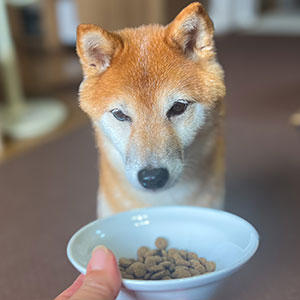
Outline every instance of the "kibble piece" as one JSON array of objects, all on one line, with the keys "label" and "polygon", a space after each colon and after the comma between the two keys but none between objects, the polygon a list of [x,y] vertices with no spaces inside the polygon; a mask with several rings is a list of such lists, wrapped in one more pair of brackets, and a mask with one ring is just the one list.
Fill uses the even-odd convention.
[{"label": "kibble piece", "polygon": [[176,267],[175,271],[171,274],[171,277],[175,279],[180,278],[184,278],[191,277],[191,274],[188,269],[187,269],[183,267]]},{"label": "kibble piece", "polygon": [[152,273],[151,272],[147,272],[144,277],[144,280],[149,280],[152,275]]},{"label": "kibble piece", "polygon": [[138,278],[143,278],[147,271],[147,269],[146,265],[140,262],[136,262],[134,263],[129,267],[133,272],[134,275]]},{"label": "kibble piece", "polygon": [[148,247],[143,246],[141,247],[137,250],[137,254],[139,258],[140,257],[144,258],[146,253],[150,250]]},{"label": "kibble piece", "polygon": [[126,273],[130,275],[134,275],[134,270],[131,266],[133,265],[130,265],[125,271]]},{"label": "kibble piece", "polygon": [[164,261],[160,263],[159,266],[161,266],[165,268],[169,268],[171,266],[171,262],[168,261]]},{"label": "kibble piece", "polygon": [[198,268],[200,266],[204,266],[198,261],[200,260],[191,259],[190,262],[192,268]]},{"label": "kibble piece", "polygon": [[133,275],[125,273],[120,273],[122,274],[122,278],[127,279],[135,279],[135,277]]},{"label": "kibble piece", "polygon": [[122,258],[119,259],[119,264],[120,266],[126,268],[128,267],[133,263],[136,261],[134,259],[130,259],[122,257]]},{"label": "kibble piece", "polygon": [[196,270],[201,274],[205,273],[206,272],[206,268],[197,260],[193,259],[191,260],[190,261],[191,267]]},{"label": "kibble piece", "polygon": [[175,260],[174,257],[168,255],[167,260],[171,262],[173,264],[175,264]]},{"label": "kibble piece", "polygon": [[166,276],[166,274],[165,270],[162,271],[154,273],[151,277],[152,280],[157,280],[162,279],[162,277]]},{"label": "kibble piece", "polygon": [[166,248],[168,244],[166,239],[161,237],[160,237],[155,240],[155,244],[158,249],[166,249]]},{"label": "kibble piece", "polygon": [[152,256],[157,256],[155,255],[159,254],[159,250],[155,249],[151,250],[149,250],[149,251],[145,253],[145,257]]},{"label": "kibble piece", "polygon": [[183,270],[188,270],[188,272],[190,268],[186,266],[175,266],[175,270],[178,270],[176,269],[180,270],[185,269]]},{"label": "kibble piece", "polygon": [[153,259],[155,259],[157,264],[162,262],[163,261],[161,256],[157,255],[151,257],[153,257]]},{"label": "kibble piece", "polygon": [[201,262],[199,263],[203,264],[205,266],[207,262],[207,260],[205,258],[201,257],[197,259]]},{"label": "kibble piece", "polygon": [[148,271],[153,273],[156,272],[162,271],[166,269],[162,266],[160,265],[151,265],[153,266],[148,266],[148,270],[147,268]]},{"label": "kibble piece", "polygon": [[182,256],[181,256],[178,254],[173,256],[175,260],[175,264],[178,266],[190,266],[190,262],[183,259]]},{"label": "kibble piece", "polygon": [[197,276],[203,274],[198,271],[198,270],[190,268],[189,271],[190,272],[192,276]]},{"label": "kibble piece", "polygon": [[167,252],[168,256],[172,256],[171,257],[176,254],[178,254],[178,250],[174,248],[170,248]]},{"label": "kibble piece", "polygon": [[159,256],[147,256],[145,259],[145,263],[147,266],[147,267],[156,265],[157,264],[161,262],[162,262],[162,258]]},{"label": "kibble piece", "polygon": [[198,255],[196,253],[192,252],[188,252],[187,255],[187,259],[189,260],[193,259],[198,260]]},{"label": "kibble piece", "polygon": [[167,275],[168,276],[164,276],[160,279],[164,280],[168,280],[173,279],[171,277]]},{"label": "kibble piece", "polygon": [[216,266],[215,262],[211,261],[207,261],[206,266],[206,268],[207,272],[211,272],[215,271],[216,267]]},{"label": "kibble piece", "polygon": [[165,269],[165,275],[167,276],[171,276],[171,272],[167,269]]},{"label": "kibble piece", "polygon": [[183,250],[180,250],[178,251],[181,257],[186,260],[187,258],[187,251]]},{"label": "kibble piece", "polygon": [[161,252],[161,256],[163,257],[167,257],[167,251],[164,249],[162,249]]},{"label": "kibble piece", "polygon": [[119,268],[120,272],[125,272],[126,268],[119,265]]},{"label": "kibble piece", "polygon": [[168,269],[170,270],[170,272],[176,271],[175,270],[175,264],[171,263],[171,264]]}]

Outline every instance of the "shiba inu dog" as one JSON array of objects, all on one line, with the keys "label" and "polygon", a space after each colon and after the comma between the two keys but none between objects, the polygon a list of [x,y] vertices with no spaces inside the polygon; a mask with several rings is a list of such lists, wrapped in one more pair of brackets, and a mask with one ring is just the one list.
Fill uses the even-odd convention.
[{"label": "shiba inu dog", "polygon": [[188,5],[168,26],[152,25],[124,29],[116,32],[109,32],[95,25],[82,24],[77,27],[77,50],[83,70],[84,78],[80,86],[80,106],[89,115],[95,130],[96,139],[100,152],[100,181],[98,211],[98,216],[104,216],[130,209],[148,206],[175,205],[190,205],[222,208],[224,195],[224,160],[222,125],[225,89],[222,68],[216,58],[213,36],[214,31],[212,22],[201,4],[197,2]]}]

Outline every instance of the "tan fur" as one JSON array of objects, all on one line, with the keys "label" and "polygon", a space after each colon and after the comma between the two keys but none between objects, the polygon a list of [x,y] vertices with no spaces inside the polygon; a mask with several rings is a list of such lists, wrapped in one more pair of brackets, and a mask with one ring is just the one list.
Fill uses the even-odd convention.
[{"label": "tan fur", "polygon": [[[106,31],[95,25],[79,25],[77,35],[77,51],[81,61],[85,78],[80,87],[80,106],[90,116],[95,128],[97,142],[100,152],[100,186],[99,195],[105,211],[98,214],[106,215],[143,206],[176,204],[187,205],[199,205],[221,208],[223,204],[224,188],[224,152],[222,127],[223,109],[222,99],[225,94],[222,69],[216,60],[213,39],[213,25],[200,3],[195,2],[183,10],[169,26],[151,25],[126,29],[112,33]],[[168,155],[178,155],[184,158],[185,167],[175,185],[163,191],[151,192],[138,190],[131,185],[124,174],[124,164],[108,138],[96,124],[118,101],[125,101],[127,109],[134,111],[135,118],[130,126],[129,146],[127,145],[126,156],[133,160],[136,155],[141,162],[155,156],[155,161],[163,161]],[[175,125],[162,118],[162,111],[168,95],[180,91],[204,107],[207,117],[191,143],[186,148],[176,133]],[[191,117],[184,120],[184,127],[190,127],[193,121],[193,114]],[[196,34],[194,28],[202,28]],[[169,149],[178,149],[171,154]]]}]

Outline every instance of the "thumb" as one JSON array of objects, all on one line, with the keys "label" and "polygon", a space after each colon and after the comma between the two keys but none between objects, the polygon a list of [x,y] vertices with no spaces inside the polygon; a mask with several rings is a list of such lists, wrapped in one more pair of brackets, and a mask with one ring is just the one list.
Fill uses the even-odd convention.
[{"label": "thumb", "polygon": [[87,272],[84,278],[83,282],[81,286],[77,291],[69,300],[114,300],[117,296],[119,292],[121,285],[121,278],[117,263],[115,257],[112,252],[103,246],[98,246],[93,250],[92,257],[89,263],[87,268]]}]

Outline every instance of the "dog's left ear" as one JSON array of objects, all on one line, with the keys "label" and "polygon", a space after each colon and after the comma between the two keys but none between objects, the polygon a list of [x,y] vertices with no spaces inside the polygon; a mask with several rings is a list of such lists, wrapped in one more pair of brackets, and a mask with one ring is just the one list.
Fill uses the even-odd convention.
[{"label": "dog's left ear", "polygon": [[76,46],[78,55],[80,58],[84,74],[87,75],[92,75],[99,74],[105,71],[110,65],[111,61],[118,49],[122,48],[122,42],[121,38],[118,34],[107,31],[96,25],[90,24],[82,24],[77,27],[77,44]]},{"label": "dog's left ear", "polygon": [[215,31],[211,20],[200,2],[194,2],[189,5],[180,12],[177,16],[166,28],[166,39],[169,45],[178,48],[188,57],[194,60],[197,60],[202,57],[210,58],[215,56],[213,36]]}]

